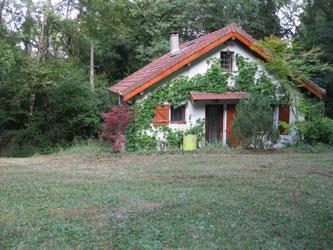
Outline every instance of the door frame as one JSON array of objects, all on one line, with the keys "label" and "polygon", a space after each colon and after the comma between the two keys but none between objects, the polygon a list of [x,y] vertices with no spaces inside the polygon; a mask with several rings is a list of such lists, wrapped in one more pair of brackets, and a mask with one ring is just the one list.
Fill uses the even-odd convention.
[{"label": "door frame", "polygon": [[223,143],[224,139],[223,141],[224,135],[223,137],[224,117],[224,104],[206,104],[205,109],[205,141],[209,142],[209,108],[212,107],[217,107],[217,141]]}]

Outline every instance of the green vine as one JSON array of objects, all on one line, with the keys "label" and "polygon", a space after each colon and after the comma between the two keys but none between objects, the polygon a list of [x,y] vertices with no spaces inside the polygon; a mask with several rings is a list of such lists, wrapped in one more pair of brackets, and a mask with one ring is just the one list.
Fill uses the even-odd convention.
[{"label": "green vine", "polygon": [[[275,96],[276,91],[276,87],[266,75],[261,71],[258,72],[258,65],[239,55],[236,55],[236,63],[239,71],[234,72],[223,72],[220,64],[220,60],[212,59],[206,62],[212,65],[205,74],[198,74],[191,78],[183,76],[165,84],[165,85],[155,89],[149,94],[147,98],[132,105],[131,109],[139,111],[135,113],[134,121],[130,126],[127,138],[128,141],[127,146],[128,151],[149,150],[154,150],[158,147],[167,148],[179,148],[182,142],[183,136],[187,134],[193,134],[197,135],[197,142],[204,141],[204,120],[200,119],[196,121],[195,126],[190,125],[190,129],[184,130],[176,130],[166,126],[153,127],[152,124],[156,106],[167,103],[172,106],[179,107],[188,103],[190,92],[219,93],[225,93],[229,90],[235,91],[256,92],[269,96]],[[229,80],[235,82],[235,88],[228,87]],[[157,133],[163,133],[162,140]]]}]

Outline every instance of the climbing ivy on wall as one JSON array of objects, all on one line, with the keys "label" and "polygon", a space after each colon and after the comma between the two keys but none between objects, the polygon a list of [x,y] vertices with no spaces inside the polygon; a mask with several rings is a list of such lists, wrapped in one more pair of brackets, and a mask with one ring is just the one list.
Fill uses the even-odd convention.
[{"label": "climbing ivy on wall", "polygon": [[[206,62],[212,65],[205,74],[198,74],[191,78],[184,76],[178,78],[162,86],[155,89],[143,100],[132,105],[131,109],[136,110],[134,121],[130,126],[127,138],[128,141],[127,146],[128,151],[149,150],[153,150],[158,147],[165,148],[179,148],[181,144],[183,136],[187,134],[193,134],[197,135],[197,141],[200,142],[204,140],[204,119],[198,119],[193,126],[192,122],[189,129],[183,130],[174,130],[166,126],[153,127],[152,123],[155,112],[155,108],[159,105],[163,105],[167,103],[172,106],[177,107],[188,103],[190,92],[217,93],[225,93],[229,90],[236,91],[242,91],[251,93],[255,92],[269,96],[274,97],[277,90],[276,85],[273,85],[270,78],[265,75],[263,71],[260,71],[257,63],[251,62],[248,59],[236,54],[236,63],[239,71],[233,72],[223,72],[219,59],[211,59]],[[228,83],[234,81],[235,87],[228,86]],[[162,139],[157,135],[162,134]]]}]

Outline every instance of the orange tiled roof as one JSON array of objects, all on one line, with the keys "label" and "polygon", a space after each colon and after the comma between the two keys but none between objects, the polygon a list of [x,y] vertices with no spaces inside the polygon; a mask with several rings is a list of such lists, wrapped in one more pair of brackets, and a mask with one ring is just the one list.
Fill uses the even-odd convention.
[{"label": "orange tiled roof", "polygon": [[[170,52],[162,56],[124,79],[113,86],[109,88],[110,91],[122,97],[123,101],[127,100],[179,69],[222,43],[230,39],[236,39],[248,47],[251,48],[255,47],[254,45],[257,41],[253,37],[237,26],[237,24],[233,23],[219,30],[180,45],[179,51],[174,56],[170,56]],[[313,93],[321,99],[326,91],[318,86],[312,82],[303,81],[302,84]],[[257,48],[255,51],[260,58],[267,59],[266,54],[263,50]]]}]

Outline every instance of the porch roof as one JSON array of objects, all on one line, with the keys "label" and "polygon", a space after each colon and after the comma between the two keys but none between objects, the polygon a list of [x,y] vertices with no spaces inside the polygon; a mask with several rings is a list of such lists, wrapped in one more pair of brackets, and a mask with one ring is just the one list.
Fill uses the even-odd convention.
[{"label": "porch roof", "polygon": [[190,94],[190,98],[192,102],[198,101],[217,100],[238,100],[243,98],[248,99],[248,93],[244,92],[235,92],[229,91],[226,93],[209,93],[191,92]]}]

